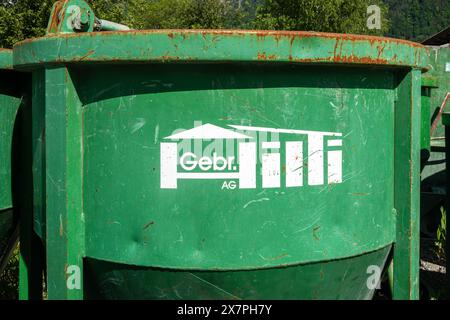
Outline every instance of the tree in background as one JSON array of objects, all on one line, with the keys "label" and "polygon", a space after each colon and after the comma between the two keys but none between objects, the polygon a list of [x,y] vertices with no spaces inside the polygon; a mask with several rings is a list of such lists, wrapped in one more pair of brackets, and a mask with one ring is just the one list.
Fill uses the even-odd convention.
[{"label": "tree in background", "polygon": [[384,0],[389,7],[391,26],[387,33],[388,36],[398,37],[415,41],[422,41],[444,29],[450,25],[450,0]]},{"label": "tree in background", "polygon": [[54,1],[50,0],[0,0],[0,47],[11,47],[16,42],[28,38],[40,36],[44,35],[49,17],[50,11]]},{"label": "tree in background", "polygon": [[[255,10],[255,0],[86,0],[92,7],[97,16],[103,19],[126,24],[135,29],[194,28],[201,29],[222,28],[247,28],[251,25],[249,18]],[[48,20],[54,0],[0,0],[0,47],[11,47],[16,42],[28,38],[41,36],[45,35]]]},{"label": "tree in background", "polygon": [[[126,24],[135,29],[192,28],[210,29],[208,28],[299,30],[385,35],[417,41],[423,40],[448,26],[450,22],[450,0],[445,0],[87,0],[99,18]],[[44,36],[51,8],[55,0],[0,0],[0,47],[10,47],[16,42],[27,38]],[[381,30],[368,30],[367,25],[367,6],[377,4],[381,9]]]},{"label": "tree in background", "polygon": [[[131,27],[137,29],[167,29],[171,28],[204,29],[218,29],[236,27],[240,27],[240,21],[243,21],[245,13],[242,7],[237,6],[234,1],[228,0],[159,0],[155,1],[141,0],[131,0],[123,11],[127,13],[125,19],[114,19],[117,21],[122,21]],[[103,12],[99,9],[99,15]]]},{"label": "tree in background", "polygon": [[[270,29],[299,30],[329,32],[365,34],[372,34],[383,35],[388,29],[387,6],[380,1],[376,0],[329,0],[325,1],[321,0],[266,0],[263,5],[258,8],[255,23],[256,28],[263,29]],[[368,16],[367,11],[368,5],[377,4],[381,10],[381,29],[368,30],[367,21]]]},{"label": "tree in background", "polygon": [[[100,18],[120,23],[126,21],[130,13],[129,11],[129,7],[131,3],[136,2],[133,0],[85,0],[91,7],[96,15]],[[144,5],[141,10],[145,10],[147,9]],[[145,2],[151,2],[149,1],[142,1]],[[57,0],[53,0],[54,3]]]},{"label": "tree in background", "polygon": [[9,300],[18,299],[18,288],[19,266],[19,245],[17,245],[13,252],[5,269],[0,275],[0,300]]}]

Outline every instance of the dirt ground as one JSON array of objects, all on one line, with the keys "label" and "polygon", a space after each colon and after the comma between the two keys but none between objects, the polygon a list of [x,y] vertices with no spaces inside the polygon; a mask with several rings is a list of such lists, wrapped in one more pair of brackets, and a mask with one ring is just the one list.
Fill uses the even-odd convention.
[{"label": "dirt ground", "polygon": [[421,262],[420,271],[421,293],[421,299],[444,299],[448,298],[448,292],[446,292],[446,268],[445,257],[439,257],[436,253],[434,239],[421,238]]},{"label": "dirt ground", "polygon": [[[421,238],[421,248],[420,277],[420,300],[447,300],[449,296],[448,292],[446,292],[446,268],[445,257],[439,257],[436,252],[435,240],[428,238]],[[376,291],[373,298],[375,300],[391,300],[392,297],[388,281],[387,272],[382,279],[381,289]]]}]

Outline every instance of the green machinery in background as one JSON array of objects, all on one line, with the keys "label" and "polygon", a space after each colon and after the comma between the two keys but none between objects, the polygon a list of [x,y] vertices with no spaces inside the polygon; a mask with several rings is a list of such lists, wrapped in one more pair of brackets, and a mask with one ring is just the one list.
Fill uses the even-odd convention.
[{"label": "green machinery in background", "polygon": [[[424,46],[403,40],[362,36],[308,32],[159,30],[92,33],[92,11],[81,1],[62,1],[55,4],[48,30],[55,35],[19,42],[14,48],[14,68],[32,73],[33,133],[32,141],[34,229],[45,246],[48,298],[53,299],[111,298],[142,299],[370,299],[377,285],[373,281],[393,258],[393,296],[397,299],[417,299],[419,283],[419,206],[421,131],[421,76],[429,61]],[[28,266],[23,275],[33,278],[42,271]],[[21,283],[21,297],[31,297],[28,283]]]},{"label": "green machinery in background", "polygon": [[448,100],[450,89],[450,69],[446,72],[446,65],[450,60],[450,50],[448,46],[441,47],[429,47],[430,59],[430,69],[424,77],[423,97],[422,132],[423,143],[422,154],[427,156],[422,157],[422,195],[421,203],[422,221],[421,230],[423,235],[431,238],[435,237],[437,225],[440,223],[440,208],[444,205],[446,198],[445,153],[445,133],[444,128],[441,122],[441,115]]},{"label": "green machinery in background", "polygon": [[[432,111],[435,107],[435,113],[439,116],[442,112],[442,122],[439,121],[438,117],[435,117],[436,134],[435,138],[438,145],[436,149],[442,153],[439,159],[439,170],[437,174],[438,178],[436,185],[442,188],[444,192],[439,192],[446,196],[440,205],[445,205],[446,211],[446,221],[449,222],[450,202],[448,199],[448,194],[446,190],[450,190],[450,171],[445,169],[450,167],[450,145],[448,141],[450,134],[450,48],[448,44],[440,47],[436,47],[430,48],[431,54],[430,53],[432,68],[431,73],[436,75],[439,80],[439,89],[433,92],[435,99],[432,99]],[[447,232],[446,241],[446,270],[450,269],[449,258],[449,238]],[[450,288],[450,277],[447,270],[447,288]]]},{"label": "green machinery in background", "polygon": [[[424,98],[422,111],[429,114],[423,116],[422,124],[430,127],[430,149],[429,158],[424,158],[422,165],[421,206],[421,226],[422,236],[433,241],[436,237],[438,227],[441,223],[442,214],[441,209],[447,207],[446,211],[448,214],[448,179],[446,169],[448,166],[448,145],[446,142],[446,135],[448,139],[449,114],[450,86],[450,27],[422,42],[428,47],[430,59],[429,60],[429,70],[426,75],[427,79],[425,81],[431,90],[423,88],[423,93],[429,96]],[[450,281],[447,281],[447,288],[450,288]],[[429,111],[426,105],[429,102]],[[447,271],[448,269],[448,258],[447,260]],[[425,130],[421,130],[426,134]]]}]

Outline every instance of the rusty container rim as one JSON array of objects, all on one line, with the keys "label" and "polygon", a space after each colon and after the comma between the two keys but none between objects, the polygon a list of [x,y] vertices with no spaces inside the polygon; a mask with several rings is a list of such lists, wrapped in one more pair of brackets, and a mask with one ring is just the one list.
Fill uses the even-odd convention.
[{"label": "rusty container rim", "polygon": [[9,70],[13,68],[13,51],[10,49],[6,49],[0,48],[0,69],[7,69]]},{"label": "rusty container rim", "polygon": [[426,72],[428,63],[428,51],[426,47],[417,43],[400,39],[362,35],[298,31],[237,30],[159,29],[155,30],[97,32],[69,34],[57,34],[21,41],[14,46],[14,66],[19,68],[36,67],[51,64],[102,62],[110,63],[139,62],[280,62],[306,64],[338,64],[388,66],[418,68]]}]

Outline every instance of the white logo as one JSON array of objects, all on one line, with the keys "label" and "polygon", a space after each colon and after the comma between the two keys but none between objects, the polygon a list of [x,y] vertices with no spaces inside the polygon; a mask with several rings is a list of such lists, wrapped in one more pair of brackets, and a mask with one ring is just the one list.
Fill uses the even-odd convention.
[{"label": "white logo", "polygon": [[[183,150],[180,155],[179,142],[164,142],[160,143],[161,161],[161,189],[177,189],[179,180],[199,180],[206,179],[229,180],[239,180],[238,189],[256,189],[257,163],[259,159],[261,163],[262,188],[281,188],[282,171],[286,171],[284,182],[286,187],[303,187],[304,173],[303,167],[307,167],[307,184],[311,186],[324,185],[326,175],[328,184],[342,183],[342,133],[284,129],[232,125],[228,126],[238,131],[226,129],[210,124],[205,124],[200,126],[174,134],[165,138],[167,140],[188,142],[202,140],[211,141],[236,141],[238,146],[237,156],[232,152],[228,152],[224,155],[214,152],[210,155],[198,155],[198,153]],[[306,137],[307,147],[307,157],[304,157],[304,138],[297,141],[286,141],[282,146],[280,141],[263,141],[258,145],[255,137],[259,134],[266,134],[268,133],[277,136],[281,134],[296,135]],[[327,166],[324,165],[324,142],[332,149],[327,151]],[[231,181],[222,185],[229,189],[235,189],[235,182]],[[285,157],[282,167],[280,152],[283,147]],[[261,152],[260,157],[256,157],[258,146]]]}]

